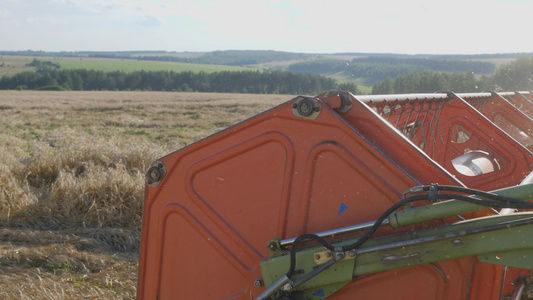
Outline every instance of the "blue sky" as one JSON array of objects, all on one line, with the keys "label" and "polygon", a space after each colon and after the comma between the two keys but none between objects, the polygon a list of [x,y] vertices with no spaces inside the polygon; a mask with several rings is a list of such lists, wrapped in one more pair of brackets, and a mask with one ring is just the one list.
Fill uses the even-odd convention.
[{"label": "blue sky", "polygon": [[519,0],[510,1],[498,0],[454,0],[440,1],[418,0],[319,0],[294,0],[290,1],[270,0],[184,0],[178,1],[126,0],[0,0],[0,50],[89,51],[155,50],[201,52],[219,50],[273,50],[310,53],[366,52],[379,53],[432,54],[463,54],[533,52],[533,40],[530,33],[532,26],[533,1]]}]

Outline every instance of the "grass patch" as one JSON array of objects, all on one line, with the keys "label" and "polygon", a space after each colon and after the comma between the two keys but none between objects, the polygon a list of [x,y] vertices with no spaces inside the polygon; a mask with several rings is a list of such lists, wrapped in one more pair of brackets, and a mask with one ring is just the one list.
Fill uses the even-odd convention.
[{"label": "grass patch", "polygon": [[357,86],[361,94],[371,94],[372,92],[372,87],[370,86],[363,85],[359,85]]}]

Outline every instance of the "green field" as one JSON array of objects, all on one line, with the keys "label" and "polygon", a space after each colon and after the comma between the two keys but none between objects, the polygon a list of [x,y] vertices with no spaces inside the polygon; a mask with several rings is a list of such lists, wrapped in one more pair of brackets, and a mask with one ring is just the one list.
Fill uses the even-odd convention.
[{"label": "green field", "polygon": [[100,70],[105,72],[112,71],[118,71],[131,72],[144,70],[145,71],[166,71],[183,72],[187,71],[198,72],[206,72],[208,73],[224,71],[237,71],[254,70],[254,69],[243,67],[217,65],[199,64],[195,64],[175,62],[144,61],[121,59],[102,59],[79,58],[75,59],[59,59],[53,60],[53,62],[59,64],[62,69],[91,69]]},{"label": "green field", "polygon": [[31,62],[34,58],[29,58],[17,56],[0,56],[0,77],[6,75],[11,75],[22,72],[27,71],[34,71],[36,68],[26,66],[26,64]]},{"label": "green field", "polygon": [[204,64],[195,64],[174,62],[142,61],[126,59],[90,58],[77,58],[39,57],[2,56],[0,59],[0,76],[7,75],[12,75],[20,72],[29,71],[33,71],[36,69],[25,65],[31,63],[34,58],[45,61],[51,61],[59,65],[61,69],[91,69],[105,71],[103,72],[118,71],[131,72],[144,70],[145,71],[165,71],[184,72],[188,71],[195,72],[204,72],[208,73],[226,71],[238,71],[255,70],[255,68]]},{"label": "green field", "polygon": [[356,84],[360,94],[370,94],[372,91],[372,86],[364,85],[364,78],[355,78],[346,75],[341,72],[337,73],[336,73],[328,75],[325,77],[331,78],[341,83],[352,83]]}]

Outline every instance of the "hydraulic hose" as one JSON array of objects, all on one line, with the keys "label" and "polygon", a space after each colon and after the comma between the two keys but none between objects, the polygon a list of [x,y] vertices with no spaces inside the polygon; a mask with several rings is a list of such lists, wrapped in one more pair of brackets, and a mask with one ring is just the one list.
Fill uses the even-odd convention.
[{"label": "hydraulic hose", "polygon": [[[442,186],[435,184],[431,184],[433,185],[414,187],[403,193],[403,198],[385,211],[375,222],[363,236],[353,243],[349,245],[335,247],[330,243],[324,239],[314,234],[304,234],[296,238],[290,250],[290,266],[286,276],[289,278],[294,275],[296,264],[296,252],[299,244],[306,241],[315,240],[328,250],[337,252],[360,248],[377,230],[380,226],[393,212],[409,203],[417,201],[428,200],[433,202],[452,199],[473,203],[479,205],[495,208],[530,209],[533,209],[533,203],[527,202],[521,200],[492,193],[462,187],[450,186]],[[407,197],[405,195],[411,193],[421,193],[426,192],[426,194]],[[475,195],[486,199],[476,199],[463,194]],[[438,191],[456,192],[455,193],[439,194]]]}]

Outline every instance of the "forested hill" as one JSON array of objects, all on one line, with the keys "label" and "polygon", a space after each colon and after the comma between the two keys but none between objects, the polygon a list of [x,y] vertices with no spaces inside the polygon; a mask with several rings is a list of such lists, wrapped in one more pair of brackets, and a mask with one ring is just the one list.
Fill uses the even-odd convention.
[{"label": "forested hill", "polygon": [[204,53],[198,56],[189,57],[171,56],[159,56],[155,55],[147,56],[139,56],[138,59],[145,60],[158,60],[184,62],[191,63],[224,65],[237,66],[248,66],[273,62],[300,60],[306,60],[316,56],[316,55],[311,54],[284,52],[267,50],[247,51],[229,50],[227,51],[216,51]]},{"label": "forested hill", "polygon": [[174,62],[217,65],[252,67],[258,69],[287,71],[320,75],[335,79],[340,82],[348,82],[360,85],[371,86],[387,78],[395,79],[399,76],[419,72],[473,72],[476,76],[487,75],[492,75],[500,64],[508,63],[519,57],[533,57],[533,53],[480,54],[472,55],[427,55],[423,54],[413,55],[386,53],[335,53],[331,54],[317,53],[297,53],[268,50],[238,50],[216,51],[202,53],[188,52],[141,51],[97,52],[88,51],[74,52],[55,52],[29,51],[0,51],[0,55],[39,56],[64,57],[132,59],[136,60]]},{"label": "forested hill", "polygon": [[351,77],[360,79],[361,83],[370,85],[388,78],[396,78],[400,75],[406,75],[412,73],[425,71],[444,72],[473,72],[480,75],[489,75],[493,73],[495,69],[495,65],[489,62],[441,59],[431,58],[406,58],[384,57],[366,57],[362,58],[356,58],[349,62],[336,59],[320,59],[307,61],[293,64],[289,66],[289,71],[324,75],[336,74],[347,78]]},{"label": "forested hill", "polygon": [[[37,57],[41,56],[56,57],[83,57],[106,58],[115,58],[160,61],[168,61],[192,63],[240,66],[246,66],[264,64],[280,68],[283,66],[287,67],[294,63],[317,60],[330,59],[360,63],[366,63],[425,66],[434,71],[447,71],[449,64],[456,65],[466,62],[470,65],[477,66],[484,66],[480,71],[485,72],[491,72],[490,68],[484,69],[489,65],[485,62],[499,60],[511,60],[520,57],[533,57],[533,52],[529,53],[472,54],[468,55],[464,54],[437,55],[419,54],[371,53],[354,52],[344,53],[298,53],[269,50],[230,50],[206,52],[179,52],[157,51],[104,51],[52,52],[28,50],[24,51],[0,51],[0,55],[12,55]],[[474,63],[481,62],[481,64]]]},{"label": "forested hill", "polygon": [[24,90],[28,89],[35,90],[121,90],[156,91],[201,92],[242,93],[275,94],[317,94],[332,89],[349,90],[357,94],[357,87],[352,84],[340,84],[333,80],[322,76],[307,74],[301,74],[278,71],[230,71],[209,73],[201,72],[140,71],[130,72],[115,71],[109,72],[82,69],[68,70],[58,69],[46,63],[40,63],[46,67],[37,72],[24,72],[10,76],[1,76],[0,81],[0,90]]},{"label": "forested hill", "polygon": [[[311,94],[315,91],[323,91],[324,87],[344,88],[353,92],[370,93],[417,92],[443,89],[464,92],[483,90],[506,89],[531,89],[533,80],[533,53],[482,54],[476,55],[414,55],[378,53],[346,53],[324,54],[296,53],[268,50],[252,51],[232,50],[201,53],[189,52],[145,51],[103,52],[49,52],[29,51],[0,51],[0,69],[5,75],[0,78],[0,89],[38,89],[42,88],[87,89],[104,89],[210,91],[266,93],[304,93]],[[14,61],[21,57],[42,58],[21,66],[20,71],[13,71]],[[516,69],[518,74],[512,82],[519,82],[520,77],[525,80],[518,85],[506,83]],[[187,70],[167,70],[169,66],[186,66]],[[138,65],[137,69],[125,69],[124,65]],[[105,68],[96,66],[98,62],[105,62]],[[158,68],[154,70],[147,69],[147,64]],[[116,65],[116,69],[109,69],[109,65]],[[21,76],[16,74],[25,71]],[[258,80],[253,83],[249,79]],[[15,57],[10,62],[9,57]]]}]

